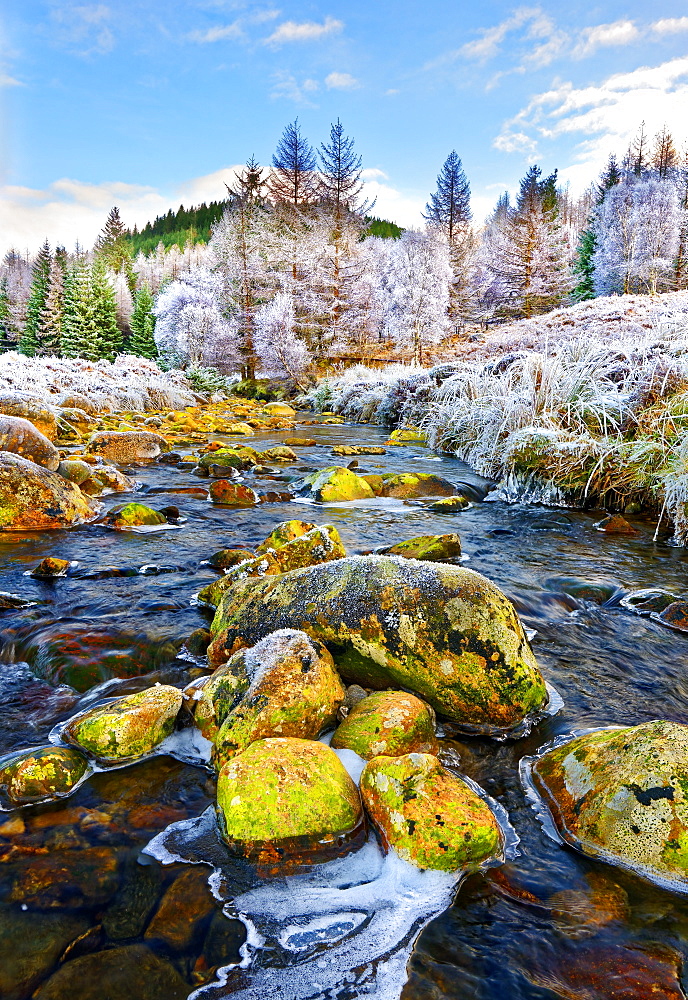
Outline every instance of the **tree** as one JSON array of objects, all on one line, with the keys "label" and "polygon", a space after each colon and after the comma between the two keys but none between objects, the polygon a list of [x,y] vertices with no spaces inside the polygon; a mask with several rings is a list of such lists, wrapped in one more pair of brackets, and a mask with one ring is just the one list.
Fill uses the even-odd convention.
[{"label": "tree", "polygon": [[46,240],[37,255],[33,265],[31,289],[26,308],[26,322],[19,343],[20,352],[28,356],[33,356],[38,352],[41,336],[41,317],[45,308],[48,294],[52,257],[49,244]]},{"label": "tree", "polygon": [[688,151],[686,151],[681,169],[677,180],[680,218],[679,241],[675,260],[673,286],[677,290],[682,290],[688,287]]},{"label": "tree", "polygon": [[270,377],[289,376],[299,387],[304,388],[303,376],[311,360],[306,344],[295,335],[295,316],[293,299],[288,293],[278,292],[272,301],[261,306],[256,315],[254,343],[265,373]]},{"label": "tree", "polygon": [[117,322],[117,307],[114,289],[108,279],[104,264],[100,261],[95,261],[91,270],[91,291],[94,320],[98,333],[98,357],[113,361],[122,348],[123,340],[122,333]]},{"label": "tree", "polygon": [[393,246],[390,257],[391,273],[390,280],[392,304],[389,319],[392,335],[399,346],[410,348],[415,363],[420,365],[428,345],[439,342],[448,332],[449,287],[452,277],[448,244],[442,236],[432,231],[424,233],[408,229]]},{"label": "tree", "polygon": [[642,121],[636,135],[630,144],[627,151],[624,162],[625,173],[627,178],[632,175],[639,178],[645,173],[649,165],[649,143],[645,128],[645,122]]},{"label": "tree", "polygon": [[311,203],[317,195],[316,154],[303,135],[297,119],[286,126],[272,159],[273,168],[268,184],[269,192],[274,201],[297,208]]},{"label": "tree", "polygon": [[594,276],[595,268],[594,257],[597,244],[597,238],[592,221],[580,234],[573,261],[572,270],[576,283],[572,292],[572,299],[576,302],[588,300],[595,297],[595,289]]},{"label": "tree", "polygon": [[319,154],[321,166],[319,192],[321,200],[332,208],[337,220],[346,212],[364,217],[372,208],[374,204],[360,200],[364,185],[361,179],[362,171],[362,158],[354,152],[354,140],[344,134],[344,128],[339,118],[336,123],[331,125],[329,143],[321,144]]},{"label": "tree", "polygon": [[198,267],[192,271],[184,273],[163,288],[156,301],[154,312],[156,318],[155,341],[160,355],[183,365],[215,365],[227,370],[236,370],[241,360],[236,348],[236,328],[224,315],[221,302],[222,288],[221,277],[206,268]]},{"label": "tree", "polygon": [[463,169],[462,163],[454,149],[446,159],[437,178],[437,191],[431,194],[424,217],[429,223],[440,228],[451,246],[456,237],[469,226],[472,218],[470,206],[470,185]]},{"label": "tree", "polygon": [[148,285],[145,282],[136,294],[134,308],[130,321],[131,335],[129,343],[129,352],[139,357],[152,358],[159,356],[154,336],[155,324],[155,317],[153,311],[153,298]]},{"label": "tree", "polygon": [[10,348],[12,336],[11,309],[11,305],[8,290],[8,283],[7,276],[3,276],[0,280],[0,350],[6,350]]},{"label": "tree", "polygon": [[49,276],[48,291],[44,308],[41,314],[40,323],[39,354],[58,355],[60,351],[64,308],[64,280],[67,263],[66,251],[62,247],[56,249],[51,265]]},{"label": "tree", "polygon": [[260,166],[252,155],[247,162],[244,170],[236,176],[234,186],[226,185],[229,197],[230,203],[238,201],[250,204],[256,203],[263,204],[265,200],[265,190],[267,182],[264,176],[264,169]]},{"label": "tree", "polygon": [[78,254],[76,260],[66,273],[64,285],[64,299],[61,344],[61,354],[66,357],[79,357],[94,361],[100,357],[100,333],[96,320],[96,313],[90,271],[87,261],[82,254]]},{"label": "tree", "polygon": [[668,131],[666,123],[660,132],[655,136],[654,145],[652,156],[652,165],[659,175],[660,179],[666,179],[676,167],[678,163],[678,156],[674,144],[672,134]]},{"label": "tree", "polygon": [[110,210],[106,223],[96,241],[94,249],[97,258],[116,274],[123,272],[132,293],[135,287],[135,278],[132,263],[132,253],[127,232],[120,215],[119,210],[116,206]]}]

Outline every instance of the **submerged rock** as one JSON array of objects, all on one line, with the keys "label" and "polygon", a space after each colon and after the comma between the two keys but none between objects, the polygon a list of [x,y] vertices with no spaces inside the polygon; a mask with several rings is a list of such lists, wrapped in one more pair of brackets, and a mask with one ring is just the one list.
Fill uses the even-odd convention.
[{"label": "submerged rock", "polygon": [[211,665],[221,663],[240,645],[252,645],[277,628],[299,628],[331,649],[340,674],[347,680],[378,689],[401,686],[419,695],[445,716],[477,731],[507,730],[518,726],[528,714],[542,708],[547,699],[545,684],[511,602],[492,583],[474,571],[460,567],[381,556],[351,557],[259,580],[238,581],[225,592],[210,630],[216,636],[208,651]]},{"label": "submerged rock", "polygon": [[275,736],[315,739],[325,730],[335,725],[337,713],[345,697],[345,690],[335,669],[331,655],[322,645],[297,630],[284,629],[269,635],[250,649],[240,651],[232,659],[234,674],[249,677],[250,686],[237,705],[228,711],[215,740],[215,760],[218,766],[257,740]]},{"label": "submerged rock", "polygon": [[252,507],[260,502],[257,493],[249,487],[224,479],[214,480],[209,489],[209,496],[212,502],[239,507]]},{"label": "submerged rock", "polygon": [[373,490],[363,477],[358,476],[353,472],[343,467],[331,466],[304,477],[300,492],[319,502],[345,502],[358,499],[372,498],[374,494]]},{"label": "submerged rock", "polygon": [[374,692],[360,700],[352,706],[347,716],[333,735],[331,746],[336,749],[350,749],[366,760],[381,755],[396,757],[413,752],[437,754],[438,748],[434,725],[435,718],[432,709],[424,702],[410,694],[394,691]]},{"label": "submerged rock", "polygon": [[500,850],[501,842],[499,827],[490,808],[466,783],[446,769],[435,756],[427,753],[411,753],[400,757],[378,756],[369,761],[361,774],[360,785],[364,804],[371,819],[380,832],[386,846],[392,846],[403,859],[421,868],[450,871],[477,864],[493,856]]},{"label": "submerged rock", "polygon": [[132,944],[76,957],[62,965],[34,994],[35,1000],[65,1000],[68,996],[72,1000],[159,1000],[186,1000],[191,989],[173,966],[142,944]]},{"label": "submerged rock", "polygon": [[94,519],[100,506],[87,499],[75,484],[68,482],[58,474],[47,470],[22,457],[6,452],[0,452],[0,530],[41,530],[63,528],[88,522]]},{"label": "submerged rock", "polygon": [[108,515],[107,520],[110,525],[116,528],[121,529],[139,526],[155,526],[168,523],[163,514],[143,504],[133,502],[123,506],[112,508]]},{"label": "submerged rock", "polygon": [[459,557],[461,553],[461,544],[459,534],[453,534],[419,536],[381,550],[379,554],[400,556],[406,558],[437,562]]},{"label": "submerged rock", "polygon": [[87,917],[66,912],[44,912],[23,910],[16,907],[0,903],[0,938],[3,944],[3,960],[0,966],[0,996],[5,1000],[25,1000],[33,995],[34,990],[52,971],[70,944],[81,937],[88,930],[89,922]]},{"label": "submerged rock", "polygon": [[0,759],[0,803],[6,808],[13,808],[47,800],[61,798],[70,794],[76,785],[90,769],[87,759],[75,749],[64,747],[48,746],[15,753]]},{"label": "submerged rock", "polygon": [[585,854],[628,867],[649,878],[678,883],[685,892],[688,887],[688,726],[668,721],[652,721],[637,726],[589,733],[556,747],[535,760],[532,765],[532,781],[549,809],[559,832],[565,841]]},{"label": "submerged rock", "polygon": [[218,818],[224,839],[236,853],[259,860],[278,859],[292,852],[311,851],[327,845],[336,846],[348,843],[362,825],[362,809],[358,790],[334,751],[320,742],[290,738],[276,738],[257,741],[226,763],[219,772],[217,788]]},{"label": "submerged rock", "polygon": [[158,684],[153,687],[89,710],[74,717],[65,727],[64,738],[104,761],[120,761],[139,757],[151,751],[173,731],[175,721],[182,704],[182,692],[171,686]]},{"label": "submerged rock", "polygon": [[432,513],[450,514],[457,513],[470,507],[472,502],[462,495],[453,495],[438,500],[428,505],[427,510],[434,512]]},{"label": "submerged rock", "polygon": [[151,431],[98,431],[92,435],[86,447],[87,453],[102,456],[106,461],[124,464],[131,462],[146,461],[156,459],[162,452],[169,451],[169,447],[164,437]]},{"label": "submerged rock", "polygon": [[385,473],[381,475],[382,483],[382,496],[404,499],[412,499],[432,496],[449,497],[456,495],[456,488],[454,484],[443,478],[429,473]]},{"label": "submerged rock", "polygon": [[30,422],[20,417],[0,414],[0,451],[10,452],[31,460],[36,464],[55,472],[60,464],[59,452],[55,445]]}]

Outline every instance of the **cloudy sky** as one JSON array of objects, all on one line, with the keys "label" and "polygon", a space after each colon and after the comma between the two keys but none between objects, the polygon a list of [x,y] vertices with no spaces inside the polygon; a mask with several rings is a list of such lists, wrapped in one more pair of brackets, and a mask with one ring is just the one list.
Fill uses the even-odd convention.
[{"label": "cloudy sky", "polygon": [[314,145],[327,137],[330,123],[339,116],[363,157],[370,194],[377,195],[377,213],[405,225],[416,224],[443,160],[454,147],[462,158],[473,189],[475,216],[481,220],[504,188],[514,189],[527,166],[535,161],[581,190],[594,178],[610,151],[622,152],[643,118],[652,134],[666,123],[681,144],[688,140],[688,21],[685,0],[662,0],[653,6],[633,0],[519,6],[487,0],[313,0],[244,0],[106,0],[96,3],[61,0],[25,0],[6,4],[0,35],[1,168],[0,173],[0,253],[10,246],[33,249],[47,236],[53,242],[91,244],[110,207],[117,203],[127,224],[140,224],[171,207],[222,197],[231,169],[252,155],[267,164],[284,125],[296,117]]}]

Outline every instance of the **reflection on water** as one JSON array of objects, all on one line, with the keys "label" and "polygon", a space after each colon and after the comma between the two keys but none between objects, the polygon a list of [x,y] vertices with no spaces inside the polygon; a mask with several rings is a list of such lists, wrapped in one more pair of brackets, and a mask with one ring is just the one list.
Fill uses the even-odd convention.
[{"label": "reflection on water", "polygon": [[[105,697],[136,688],[141,674],[181,684],[192,677],[193,662],[176,656],[186,637],[209,620],[191,598],[217,574],[202,562],[219,548],[256,546],[279,520],[295,516],[335,522],[349,553],[361,553],[420,534],[459,531],[468,566],[485,574],[510,595],[527,627],[544,674],[562,696],[565,707],[520,741],[446,737],[442,743],[466,774],[506,808],[520,839],[519,855],[501,867],[467,877],[458,889],[452,878],[413,871],[381,853],[373,839],[350,857],[267,884],[241,863],[222,868],[212,854],[213,778],[189,746],[173,748],[184,760],[159,755],[136,766],[93,775],[69,800],[0,816],[0,934],[4,944],[0,996],[24,1000],[49,981],[39,999],[91,1000],[85,982],[99,982],[101,1000],[166,1000],[178,996],[263,998],[397,996],[403,987],[407,951],[424,923],[409,963],[404,1000],[508,1000],[682,998],[688,935],[688,901],[618,869],[584,858],[548,839],[527,802],[518,780],[519,759],[572,730],[664,718],[688,722],[688,639],[635,612],[627,595],[640,589],[686,592],[687,555],[653,539],[654,525],[635,520],[637,537],[606,536],[593,528],[601,514],[487,501],[454,515],[433,514],[412,501],[325,507],[277,502],[246,511],[214,507],[197,490],[205,481],[156,463],[136,473],[153,506],[175,503],[186,520],[175,532],[116,533],[96,524],[61,532],[0,537],[1,588],[36,602],[31,608],[0,610],[0,753],[42,743],[54,727],[86,703],[77,694],[103,682]],[[385,434],[374,427],[326,426],[307,429],[322,445],[300,450],[301,464],[314,468],[333,464],[327,444],[380,444]],[[414,445],[359,459],[359,471],[426,471],[431,454]],[[162,865],[141,850],[166,830],[168,840],[187,830],[185,861]],[[79,562],[72,576],[55,582],[24,576],[49,554]],[[481,481],[455,460],[442,458],[431,471],[479,490]],[[287,432],[256,436],[257,448],[281,442]],[[190,839],[208,849],[208,856],[188,857]],[[297,473],[288,467],[273,474],[284,484]],[[142,955],[156,971],[141,979]],[[219,871],[208,889],[209,863]]]}]

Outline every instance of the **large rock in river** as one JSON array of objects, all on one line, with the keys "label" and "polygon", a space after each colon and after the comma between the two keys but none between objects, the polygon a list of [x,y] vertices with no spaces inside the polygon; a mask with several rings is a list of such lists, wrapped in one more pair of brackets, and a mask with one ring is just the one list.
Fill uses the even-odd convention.
[{"label": "large rock in river", "polygon": [[402,687],[420,695],[440,713],[475,731],[508,730],[518,726],[529,713],[542,708],[547,699],[546,687],[513,606],[495,585],[474,571],[455,566],[384,556],[355,556],[262,579],[239,581],[224,593],[211,627],[215,638],[208,651],[211,665],[222,663],[241,645],[252,645],[276,628],[298,628],[327,645],[343,678],[370,688]]},{"label": "large rock in river", "polygon": [[51,441],[55,441],[58,435],[58,419],[55,410],[39,397],[24,393],[1,393],[0,398],[0,414],[22,418],[29,421],[37,430]]},{"label": "large rock in river", "polygon": [[383,691],[373,693],[356,703],[334,734],[330,745],[336,749],[350,749],[366,760],[381,755],[397,757],[412,752],[437,753],[438,745],[435,733],[435,714],[428,705],[413,695],[397,691]]},{"label": "large rock in river", "polygon": [[426,753],[412,753],[399,757],[378,756],[369,761],[361,775],[361,792],[366,809],[386,845],[395,848],[402,858],[422,868],[451,871],[486,860],[500,851],[501,841],[499,828],[491,809],[466,783],[442,766],[438,758]]},{"label": "large rock in river", "polygon": [[51,472],[18,455],[0,451],[0,530],[34,530],[57,529],[85,523],[94,519],[101,505],[88,499],[76,485],[67,481],[55,472]]},{"label": "large rock in river", "polygon": [[78,751],[68,747],[47,746],[22,751],[0,759],[0,799],[5,807],[14,808],[68,795],[78,783],[90,770],[89,761]]},{"label": "large rock in river", "polygon": [[532,763],[532,781],[549,809],[559,831],[566,842],[588,855],[629,867],[649,878],[679,883],[683,891],[688,891],[688,726],[668,721],[652,721],[637,726],[593,732],[576,738],[544,754]]},{"label": "large rock in river", "polygon": [[345,467],[331,466],[305,476],[298,490],[302,494],[307,495],[318,502],[347,502],[352,500],[373,498],[375,494],[373,490],[366,480]]},{"label": "large rock in river", "polygon": [[32,423],[20,417],[0,415],[0,450],[13,453],[29,459],[36,464],[53,471],[57,470],[60,463],[59,451],[45,435],[38,431]]},{"label": "large rock in river", "polygon": [[87,453],[102,456],[106,461],[125,464],[131,462],[152,460],[158,457],[161,453],[169,450],[169,446],[163,436],[150,431],[98,431],[92,435],[86,447]]},{"label": "large rock in river", "polygon": [[362,809],[358,790],[334,751],[321,742],[290,738],[272,738],[258,741],[227,762],[219,773],[217,787],[218,818],[224,839],[236,853],[258,860],[278,859],[288,853],[313,850],[328,845],[346,844],[362,826]]}]

